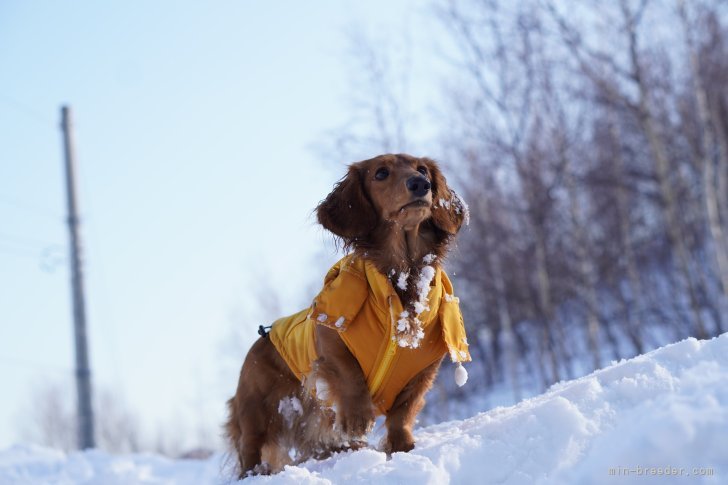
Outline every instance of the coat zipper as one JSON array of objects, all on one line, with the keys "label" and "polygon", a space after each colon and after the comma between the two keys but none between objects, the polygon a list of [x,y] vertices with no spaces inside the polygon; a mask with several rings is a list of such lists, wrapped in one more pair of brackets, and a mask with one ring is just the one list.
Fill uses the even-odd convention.
[{"label": "coat zipper", "polygon": [[392,296],[389,296],[388,301],[389,305],[390,321],[389,331],[387,336],[388,342],[387,347],[371,382],[371,393],[372,397],[376,396],[382,386],[384,378],[387,374],[391,366],[392,361],[396,354],[397,343],[393,338],[392,330],[394,325],[394,318],[392,304]]}]

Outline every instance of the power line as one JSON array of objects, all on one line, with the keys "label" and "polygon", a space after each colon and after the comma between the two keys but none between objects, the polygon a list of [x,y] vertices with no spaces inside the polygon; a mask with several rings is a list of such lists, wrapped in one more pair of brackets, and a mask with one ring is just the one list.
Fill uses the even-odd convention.
[{"label": "power line", "polygon": [[20,236],[4,232],[0,232],[0,243],[4,239],[7,243],[11,244],[22,245],[26,247],[34,247],[43,249],[50,246],[56,246],[59,244],[27,237],[25,236]]},{"label": "power line", "polygon": [[0,99],[6,106],[10,106],[18,112],[22,113],[27,117],[47,127],[51,127],[55,128],[56,124],[51,120],[49,119],[43,114],[30,107],[24,103],[11,98],[4,94],[0,94]]},{"label": "power line", "polygon": [[40,251],[31,251],[27,249],[19,248],[15,247],[3,246],[4,242],[0,240],[0,253],[3,254],[12,256],[28,258],[33,259],[38,259],[40,256]]},{"label": "power line", "polygon": [[33,213],[35,215],[39,215],[47,218],[51,218],[56,221],[59,221],[63,219],[61,215],[49,209],[19,201],[6,195],[0,194],[0,203],[9,206],[29,212]]},{"label": "power line", "polygon": [[66,374],[72,374],[72,369],[61,365],[43,364],[23,359],[13,358],[15,357],[0,356],[0,365],[33,369],[45,372],[50,371]]}]

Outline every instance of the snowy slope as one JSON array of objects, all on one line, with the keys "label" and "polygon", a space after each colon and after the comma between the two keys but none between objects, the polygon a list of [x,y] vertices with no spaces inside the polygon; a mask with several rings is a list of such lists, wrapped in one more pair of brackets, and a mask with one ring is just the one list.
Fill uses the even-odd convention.
[{"label": "snowy slope", "polygon": [[[686,340],[614,365],[577,380],[558,384],[545,394],[508,408],[497,408],[462,421],[454,421],[423,428],[416,433],[417,447],[411,454],[397,453],[389,461],[382,452],[367,450],[342,454],[327,460],[287,468],[274,477],[253,477],[248,483],[322,484],[337,483],[400,483],[433,484],[456,483],[480,484],[579,483],[664,483],[666,470],[670,475],[668,483],[728,483],[728,333],[709,341]],[[227,482],[222,454],[205,461],[175,461],[151,455],[112,456],[98,451],[66,454],[42,448],[18,446],[0,452],[0,483],[82,483],[97,484],[171,483],[190,484]]]}]

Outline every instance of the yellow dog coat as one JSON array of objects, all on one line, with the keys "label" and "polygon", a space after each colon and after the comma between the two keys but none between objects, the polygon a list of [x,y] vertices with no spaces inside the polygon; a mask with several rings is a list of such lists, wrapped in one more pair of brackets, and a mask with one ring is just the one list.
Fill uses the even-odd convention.
[{"label": "yellow dog coat", "polygon": [[311,371],[313,361],[317,358],[315,347],[315,325],[321,324],[337,330],[350,351],[357,360],[364,374],[374,404],[382,415],[387,412],[400,392],[413,377],[448,352],[453,362],[465,362],[471,360],[458,299],[454,297],[451,283],[445,272],[438,268],[430,284],[427,307],[419,316],[424,334],[417,348],[399,347],[394,338],[394,326],[403,309],[402,304],[389,279],[368,260],[350,254],[335,264],[326,275],[323,288],[310,308],[275,321],[270,332],[271,341],[296,376],[301,380]]}]

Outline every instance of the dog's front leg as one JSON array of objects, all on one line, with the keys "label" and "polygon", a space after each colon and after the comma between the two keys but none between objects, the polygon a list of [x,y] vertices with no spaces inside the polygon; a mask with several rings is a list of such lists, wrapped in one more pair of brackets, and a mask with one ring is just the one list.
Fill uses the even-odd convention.
[{"label": "dog's front leg", "polygon": [[336,412],[336,425],[350,438],[359,438],[364,436],[370,429],[373,424],[375,416],[374,409],[365,378],[360,366],[343,341],[339,336],[337,331],[319,324],[316,328],[316,346],[319,357],[314,364],[314,372],[317,379],[324,379],[325,387],[317,386],[320,394],[322,390],[325,396],[318,395],[324,400],[334,401]]},{"label": "dog's front leg", "polygon": [[387,437],[384,451],[388,454],[396,452],[408,452],[414,448],[415,443],[412,431],[416,417],[425,404],[424,396],[432,386],[442,360],[440,359],[423,370],[412,379],[407,384],[397,396],[393,405],[387,413],[386,419]]}]

